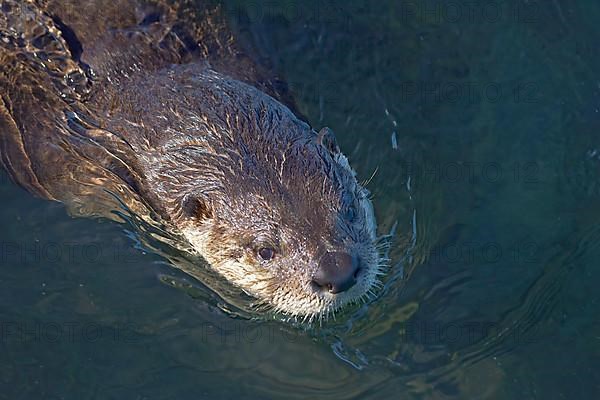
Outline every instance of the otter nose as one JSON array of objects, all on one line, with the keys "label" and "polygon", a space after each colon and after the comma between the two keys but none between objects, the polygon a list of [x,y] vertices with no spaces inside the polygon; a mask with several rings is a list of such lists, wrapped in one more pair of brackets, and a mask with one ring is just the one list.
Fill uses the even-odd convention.
[{"label": "otter nose", "polygon": [[359,269],[359,264],[358,259],[344,252],[327,252],[321,259],[316,273],[313,277],[312,284],[321,290],[326,290],[333,294],[342,292],[347,290],[355,284]]}]

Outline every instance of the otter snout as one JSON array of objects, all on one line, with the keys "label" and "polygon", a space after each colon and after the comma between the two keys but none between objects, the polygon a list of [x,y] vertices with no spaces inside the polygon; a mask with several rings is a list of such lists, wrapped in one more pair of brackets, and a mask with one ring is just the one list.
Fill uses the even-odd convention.
[{"label": "otter snout", "polygon": [[314,288],[320,291],[327,291],[333,294],[339,293],[348,290],[356,283],[360,267],[358,258],[345,252],[328,252],[322,256],[319,262],[318,268],[311,282]]}]

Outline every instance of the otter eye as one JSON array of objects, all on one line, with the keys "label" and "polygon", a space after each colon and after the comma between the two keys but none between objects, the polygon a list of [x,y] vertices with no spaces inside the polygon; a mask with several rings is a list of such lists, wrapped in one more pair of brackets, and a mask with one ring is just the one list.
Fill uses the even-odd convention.
[{"label": "otter eye", "polygon": [[267,261],[269,261],[273,259],[275,255],[275,250],[272,248],[267,247],[263,247],[258,250],[258,254],[262,260]]}]

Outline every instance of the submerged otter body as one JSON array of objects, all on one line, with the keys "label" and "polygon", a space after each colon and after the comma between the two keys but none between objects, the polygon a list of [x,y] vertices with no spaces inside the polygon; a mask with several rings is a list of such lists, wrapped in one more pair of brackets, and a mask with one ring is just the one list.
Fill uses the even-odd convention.
[{"label": "submerged otter body", "polygon": [[111,216],[120,203],[139,214],[154,214],[185,239],[220,275],[265,305],[280,312],[309,320],[326,316],[348,303],[363,300],[377,282],[381,261],[377,251],[375,218],[367,190],[359,185],[345,156],[339,151],[332,133],[326,128],[318,132],[296,117],[293,104],[283,84],[244,54],[215,7],[202,9],[151,3],[89,1],[83,11],[76,1],[0,1],[0,131],[2,163],[16,182],[38,195],[63,202],[76,214]]}]

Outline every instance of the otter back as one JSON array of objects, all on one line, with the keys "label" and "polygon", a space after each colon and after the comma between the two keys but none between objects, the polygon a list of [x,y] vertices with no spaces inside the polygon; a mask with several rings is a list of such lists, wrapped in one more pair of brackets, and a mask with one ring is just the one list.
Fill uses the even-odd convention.
[{"label": "otter back", "polygon": [[154,74],[178,64],[193,64],[200,68],[210,67],[238,80],[249,83],[294,108],[284,84],[264,67],[260,66],[244,53],[229,29],[219,7],[209,3],[199,6],[198,2],[184,1],[175,6],[162,2],[94,0],[85,2],[85,6],[76,0],[25,1],[3,0],[0,4],[0,150],[2,165],[14,180],[29,191],[46,198],[64,201],[73,213],[106,215],[104,202],[113,207],[114,199],[109,193],[126,193],[132,207],[138,210],[143,199],[144,178],[132,143],[139,139],[132,130],[120,132],[110,116],[117,108],[123,118],[133,121],[145,117],[124,95],[133,83],[155,79]]}]

